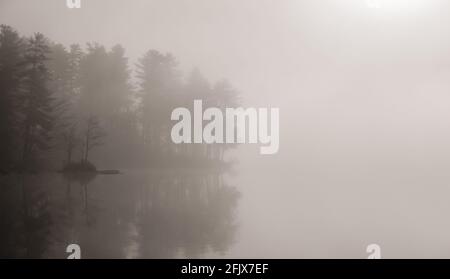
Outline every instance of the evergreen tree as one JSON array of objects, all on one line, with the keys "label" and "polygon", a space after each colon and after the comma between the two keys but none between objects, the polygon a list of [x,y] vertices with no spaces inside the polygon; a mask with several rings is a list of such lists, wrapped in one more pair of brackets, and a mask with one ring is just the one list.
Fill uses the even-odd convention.
[{"label": "evergreen tree", "polygon": [[[215,84],[213,88],[213,92],[212,101],[215,106],[221,109],[224,115],[226,114],[226,107],[237,107],[240,105],[240,101],[238,93],[232,86],[230,82],[226,80],[221,80]],[[218,159],[221,161],[223,161],[225,151],[228,149],[233,148],[237,146],[236,144],[215,144],[210,156],[214,159]]]},{"label": "evergreen tree", "polygon": [[54,128],[57,139],[57,144],[60,145],[65,154],[64,164],[70,164],[72,161],[73,154],[80,141],[77,135],[77,108],[76,104],[79,93],[79,64],[83,54],[78,45],[72,45],[69,52],[63,45],[58,44],[51,46],[51,52],[48,64],[49,69],[52,75],[52,79],[51,86],[54,93],[55,101],[54,113],[55,115],[55,123]]},{"label": "evergreen tree", "polygon": [[125,49],[119,45],[115,45],[109,53],[108,81],[109,81],[108,85],[109,89],[108,91],[109,97],[108,97],[110,109],[110,115],[115,116],[119,116],[125,112],[128,111],[131,105],[131,95],[132,89],[130,83],[130,71],[128,67],[128,60],[125,56]]},{"label": "evergreen tree", "polygon": [[49,84],[51,76],[46,64],[50,50],[48,41],[42,34],[38,33],[28,40],[25,52],[25,61],[26,69],[24,75],[24,87],[20,102],[21,103],[20,110],[22,121],[23,142],[22,149],[22,159],[23,167],[28,168],[33,166],[38,151],[45,150],[50,148],[51,133],[53,124],[53,99]]},{"label": "evergreen tree", "polygon": [[161,136],[165,134],[171,134],[164,131],[170,124],[170,112],[174,105],[174,97],[178,92],[180,83],[176,59],[170,54],[163,54],[154,50],[149,50],[143,57],[139,59],[137,76],[139,80],[141,107],[143,134],[144,144],[150,147],[150,150],[161,150],[162,143],[169,140]]},{"label": "evergreen tree", "polygon": [[[188,78],[187,82],[185,86],[185,93],[189,101],[189,107],[192,107],[194,100],[202,100],[204,107],[208,107],[213,105],[213,97],[211,87],[208,81],[201,73],[198,69],[194,69]],[[189,156],[194,156],[197,160],[201,160],[206,157],[208,157],[208,155],[211,151],[211,146],[204,144],[196,144],[189,147]]]},{"label": "evergreen tree", "polygon": [[80,97],[79,102],[80,112],[83,119],[88,119],[86,118],[94,115],[102,120],[107,117],[108,107],[108,81],[109,83],[108,74],[109,67],[108,62],[108,54],[105,48],[98,44],[88,44],[86,56],[85,54],[80,62]]},{"label": "evergreen tree", "polygon": [[[125,56],[125,49],[119,45],[114,46],[111,51],[107,51],[103,46],[96,44],[89,44],[86,55],[81,59],[80,70],[80,99],[81,115],[84,120],[94,116],[107,136],[105,141],[107,144],[104,149],[99,150],[101,157],[110,162],[114,160],[113,155],[120,159],[121,148],[116,147],[130,145],[134,138],[133,134],[137,132],[137,128],[134,122],[135,118],[132,112],[133,101],[132,96],[133,91],[130,82],[130,71],[128,65],[128,60]],[[136,127],[134,132],[131,128]],[[126,151],[123,155],[127,155]]]},{"label": "evergreen tree", "polygon": [[18,135],[17,118],[17,106],[18,102],[17,98],[19,93],[20,87],[21,77],[23,73],[23,59],[22,55],[23,47],[23,42],[17,32],[10,27],[2,24],[0,27],[0,172],[7,172],[13,165],[17,151],[15,143]]}]

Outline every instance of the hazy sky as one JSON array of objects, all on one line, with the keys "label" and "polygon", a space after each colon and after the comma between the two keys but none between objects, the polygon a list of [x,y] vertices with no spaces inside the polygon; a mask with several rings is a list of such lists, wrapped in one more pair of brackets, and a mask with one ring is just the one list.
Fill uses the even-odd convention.
[{"label": "hazy sky", "polygon": [[279,158],[301,157],[305,165],[340,163],[364,158],[364,162],[379,162],[380,157],[387,156],[392,160],[405,160],[405,154],[417,153],[419,160],[442,155],[450,141],[450,19],[450,3],[444,0],[342,0],[225,0],[84,0],[82,10],[67,10],[64,0],[0,0],[0,22],[11,25],[27,36],[39,30],[55,41],[67,44],[74,43],[97,42],[110,46],[119,42],[125,47],[130,58],[135,59],[150,48],[173,53],[179,60],[181,68],[186,72],[197,66],[211,81],[227,77],[242,93],[247,106],[279,106],[281,115],[281,138]]},{"label": "hazy sky", "polygon": [[150,48],[173,53],[186,73],[196,66],[212,81],[228,78],[242,94],[246,106],[280,107],[280,150],[278,155],[260,156],[258,146],[242,145],[236,152],[241,166],[235,182],[242,194],[239,214],[241,226],[238,245],[230,252],[230,256],[289,256],[330,257],[355,256],[352,251],[360,251],[363,257],[368,243],[381,243],[390,256],[448,256],[450,224],[449,218],[450,148],[450,1],[446,0],[108,0],[83,0],[80,10],[67,10],[64,0],[0,0],[0,23],[11,25],[26,36],[38,31],[63,44],[95,42],[111,46],[120,42],[133,62]]}]

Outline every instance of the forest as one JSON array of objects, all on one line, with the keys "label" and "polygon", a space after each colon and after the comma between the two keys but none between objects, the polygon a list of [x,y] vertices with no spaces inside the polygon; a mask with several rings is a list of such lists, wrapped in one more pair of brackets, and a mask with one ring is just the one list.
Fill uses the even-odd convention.
[{"label": "forest", "polygon": [[171,121],[170,114],[175,107],[191,107],[195,99],[202,99],[205,106],[213,106],[222,109],[239,105],[239,94],[227,80],[210,83],[197,68],[187,74],[183,74],[176,58],[172,54],[150,49],[133,64],[126,55],[126,49],[119,44],[109,48],[97,43],[89,43],[85,46],[74,44],[67,46],[54,42],[41,33],[36,33],[30,37],[24,37],[11,26],[1,25],[0,32],[0,171],[3,175],[12,172],[37,172],[47,170],[57,170],[96,169],[97,165],[103,168],[190,167],[219,167],[227,165],[223,154],[235,144],[173,144],[170,138]]}]

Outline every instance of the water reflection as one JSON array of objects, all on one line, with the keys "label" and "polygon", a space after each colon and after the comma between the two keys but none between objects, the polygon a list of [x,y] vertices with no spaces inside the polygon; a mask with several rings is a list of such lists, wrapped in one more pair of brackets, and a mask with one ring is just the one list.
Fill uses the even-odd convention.
[{"label": "water reflection", "polygon": [[0,212],[0,258],[66,258],[65,249],[68,244],[75,243],[81,245],[83,258],[174,258],[185,257],[194,258],[212,254],[219,255],[224,254],[233,242],[236,226],[234,212],[240,195],[236,188],[226,183],[221,173],[185,171],[171,171],[133,172],[118,176],[72,175],[51,174],[35,176],[15,176],[1,177]]}]

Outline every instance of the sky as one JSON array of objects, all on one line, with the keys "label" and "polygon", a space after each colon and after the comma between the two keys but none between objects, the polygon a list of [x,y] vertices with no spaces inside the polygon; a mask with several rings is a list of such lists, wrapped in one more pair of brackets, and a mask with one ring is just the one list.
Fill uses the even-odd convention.
[{"label": "sky", "polygon": [[[386,159],[402,161],[415,154],[416,160],[437,159],[448,150],[450,118],[450,4],[444,0],[347,0],[343,1],[323,0],[135,0],[83,0],[81,9],[67,9],[64,0],[0,0],[0,22],[12,26],[26,36],[38,31],[63,44],[97,42],[109,47],[119,43],[125,47],[132,62],[148,50],[153,49],[174,54],[178,59],[182,70],[186,73],[197,67],[213,82],[227,77],[241,93],[246,107],[280,107],[280,151],[278,155],[262,159],[273,166],[281,161],[288,166],[301,157],[300,164],[311,167],[315,165],[351,163],[362,160],[376,164],[384,164]],[[250,160],[253,164],[260,159],[256,146],[247,152],[255,157]]]},{"label": "sky", "polygon": [[380,240],[392,256],[448,256],[450,223],[448,223],[450,170],[450,0],[122,0],[82,0],[82,9],[67,10],[64,0],[0,0],[0,23],[10,25],[26,36],[40,31],[56,42],[65,44],[97,42],[110,47],[118,43],[125,47],[132,63],[149,49],[175,54],[185,74],[197,67],[211,82],[226,78],[240,91],[245,107],[278,107],[280,111],[280,149],[278,155],[260,156],[259,146],[241,145],[235,152],[239,165],[235,183],[243,194],[239,214],[241,218],[240,244],[228,255],[253,257],[264,255],[297,257],[300,251],[310,257],[354,255],[345,253],[354,249],[364,254],[366,245]]}]

